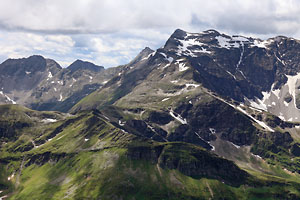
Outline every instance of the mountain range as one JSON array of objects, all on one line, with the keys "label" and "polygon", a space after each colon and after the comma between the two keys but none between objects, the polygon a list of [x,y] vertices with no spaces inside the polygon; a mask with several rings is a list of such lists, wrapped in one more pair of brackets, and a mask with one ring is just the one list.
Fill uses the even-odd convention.
[{"label": "mountain range", "polygon": [[242,36],[230,36],[214,30],[209,30],[199,33],[190,33],[177,29],[166,42],[164,46],[154,51],[147,47],[128,64],[108,69],[91,63],[78,60],[66,68],[61,68],[55,61],[38,56],[21,59],[10,59],[0,64],[0,102],[5,105],[0,105],[0,191],[9,199],[271,199],[300,199],[300,193],[300,56],[300,40],[279,36],[265,40]]},{"label": "mountain range", "polygon": [[120,71],[120,67],[105,69],[101,66],[98,66],[86,61],[77,60],[66,68],[63,68],[53,60],[44,58],[41,56],[31,56],[31,57],[20,59],[8,59],[0,65],[1,82],[0,103],[9,103],[20,104],[36,110],[54,110],[66,112],[81,99],[96,90],[103,85],[117,73]]}]

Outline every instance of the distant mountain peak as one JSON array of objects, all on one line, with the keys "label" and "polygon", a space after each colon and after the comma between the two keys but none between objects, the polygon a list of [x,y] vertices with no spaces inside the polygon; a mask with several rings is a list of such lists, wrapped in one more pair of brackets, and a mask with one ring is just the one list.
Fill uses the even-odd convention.
[{"label": "distant mountain peak", "polygon": [[220,33],[218,31],[213,29],[210,29],[202,32],[206,33]]},{"label": "distant mountain peak", "polygon": [[104,69],[104,67],[103,66],[99,66],[87,61],[83,61],[78,59],[75,61],[68,67],[66,68],[68,69],[74,72],[74,71],[81,70],[86,70],[84,69],[88,70],[98,72]]},{"label": "distant mountain peak", "polygon": [[173,34],[172,34],[170,38],[176,38],[183,39],[187,34],[187,32],[181,29],[176,29]]},{"label": "distant mountain peak", "polygon": [[26,58],[11,59],[8,59],[1,64],[0,65],[0,71],[4,74],[10,74],[10,75],[14,74],[18,71],[21,71],[21,74],[25,74],[26,70],[28,72],[34,72],[50,70],[50,67],[51,69],[56,71],[61,69],[61,66],[53,60],[44,58],[43,56],[39,55],[33,55]]},{"label": "distant mountain peak", "polygon": [[148,47],[145,47],[133,60],[129,63],[129,65],[133,65],[134,63],[138,62],[144,58],[145,58],[150,55],[150,54],[154,52],[155,51]]},{"label": "distant mountain peak", "polygon": [[146,47],[141,51],[141,53],[144,52],[149,52],[151,53],[155,50],[150,49],[152,48]]},{"label": "distant mountain peak", "polygon": [[32,55],[27,58],[28,59],[46,59],[41,55]]}]

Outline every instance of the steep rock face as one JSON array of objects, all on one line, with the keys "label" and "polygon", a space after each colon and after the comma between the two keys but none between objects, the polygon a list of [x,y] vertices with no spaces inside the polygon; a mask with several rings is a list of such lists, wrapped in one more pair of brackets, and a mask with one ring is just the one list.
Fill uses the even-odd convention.
[{"label": "steep rock face", "polygon": [[246,172],[238,168],[233,162],[223,159],[211,154],[200,148],[193,147],[192,145],[186,145],[182,143],[172,143],[168,144],[151,147],[152,146],[145,146],[129,147],[127,154],[127,158],[135,160],[146,160],[158,165],[163,168],[175,169],[188,176],[196,178],[200,178],[204,177],[211,178],[226,182],[226,183],[234,186],[238,186],[244,183],[249,176]]},{"label": "steep rock face", "polygon": [[57,110],[66,112],[75,104],[81,99],[94,91],[98,89],[105,84],[105,81],[109,80],[112,75],[109,73],[105,73],[103,67],[95,65],[91,63],[77,60],[65,69],[60,70],[55,76],[51,76],[41,82],[39,86],[33,89],[31,96],[27,100],[25,104],[34,109],[39,110]]},{"label": "steep rock face", "polygon": [[[130,92],[132,87],[140,84],[143,85],[143,80],[151,77],[154,82],[168,77],[172,79],[171,75],[182,74],[176,78],[184,79],[199,83],[204,87],[217,94],[223,97],[230,98],[242,103],[270,112],[278,116],[287,121],[297,121],[300,114],[299,109],[299,99],[300,92],[298,88],[300,83],[298,73],[300,70],[299,64],[300,60],[299,52],[300,48],[300,42],[292,38],[280,36],[264,40],[249,37],[239,36],[231,36],[220,33],[214,30],[210,30],[199,33],[190,33],[178,29],[171,36],[163,47],[141,60],[134,60],[130,68],[118,78],[114,79],[111,83],[120,83],[122,87],[122,91],[116,90],[117,96],[113,101],[105,102],[110,104],[119,99],[119,96],[124,96]],[[96,97],[105,91],[98,91]],[[97,102],[93,108],[102,103]],[[175,80],[173,80],[174,85],[178,85]]]},{"label": "steep rock face", "polygon": [[263,40],[241,36],[229,36],[213,30],[205,31],[201,33],[190,33],[180,30],[176,30],[163,47],[156,52],[166,55],[169,60],[171,58],[181,66],[188,62],[192,68],[196,69],[199,73],[193,79],[203,84],[203,86],[220,95],[231,98],[240,102],[244,102],[254,107],[268,111],[278,116],[284,120],[297,121],[300,114],[298,106],[299,100],[299,77],[298,73],[300,69],[298,64],[300,60],[299,54],[300,46],[300,42],[294,39],[280,36],[263,41]]},{"label": "steep rock face", "polygon": [[230,97],[239,101],[243,101],[245,97],[252,99],[256,96],[261,97],[260,91],[263,91],[270,87],[274,80],[275,71],[274,70],[274,59],[268,55],[267,45],[272,42],[270,41],[263,42],[261,40],[239,36],[230,36],[218,33],[217,31],[211,30],[200,33],[188,33],[181,30],[176,30],[175,32],[166,43],[165,47],[157,51],[162,52],[174,58],[183,57],[187,59],[193,68],[199,72],[199,75],[196,80],[200,82],[207,88],[221,95]]}]

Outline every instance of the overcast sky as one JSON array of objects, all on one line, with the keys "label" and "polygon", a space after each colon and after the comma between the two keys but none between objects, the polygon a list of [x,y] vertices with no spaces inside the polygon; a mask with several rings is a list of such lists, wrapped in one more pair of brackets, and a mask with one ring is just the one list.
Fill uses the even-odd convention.
[{"label": "overcast sky", "polygon": [[19,58],[37,54],[54,59],[64,67],[78,59],[87,60],[106,67],[110,67],[127,63],[139,53],[146,46],[155,49],[161,47],[177,27],[190,32],[199,32],[209,29],[215,29],[223,33],[259,37],[264,39],[278,35],[284,35],[300,39],[300,0],[175,0],[0,0],[0,63],[8,58]]}]

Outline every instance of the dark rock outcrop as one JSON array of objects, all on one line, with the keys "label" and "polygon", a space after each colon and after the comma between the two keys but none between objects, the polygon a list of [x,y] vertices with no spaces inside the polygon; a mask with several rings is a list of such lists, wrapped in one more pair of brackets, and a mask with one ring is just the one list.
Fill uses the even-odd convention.
[{"label": "dark rock outcrop", "polygon": [[127,154],[127,158],[135,160],[146,160],[151,161],[152,164],[159,164],[161,168],[175,169],[188,176],[196,178],[201,178],[203,177],[216,179],[222,181],[226,183],[234,186],[238,186],[244,183],[249,176],[246,172],[240,169],[231,161],[226,160],[218,157],[198,147],[182,143],[174,143],[170,144],[155,146],[137,146],[129,147]]}]

